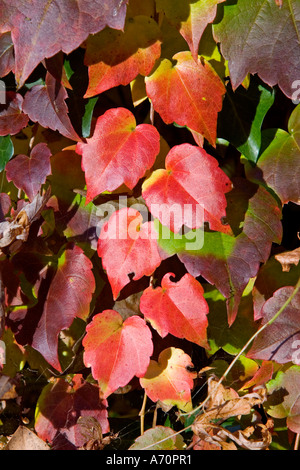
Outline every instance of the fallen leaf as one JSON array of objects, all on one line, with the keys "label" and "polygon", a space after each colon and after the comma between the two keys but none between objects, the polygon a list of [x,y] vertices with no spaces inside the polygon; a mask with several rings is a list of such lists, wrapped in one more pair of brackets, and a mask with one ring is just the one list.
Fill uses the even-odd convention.
[{"label": "fallen leaf", "polygon": [[300,258],[300,248],[296,248],[295,250],[289,251],[288,251],[275,255],[275,259],[280,262],[282,266],[282,270],[285,272],[289,272],[291,267],[291,265],[298,265]]},{"label": "fallen leaf", "polygon": [[31,430],[24,426],[19,426],[15,432],[9,440],[4,450],[15,450],[13,451],[20,450],[29,450],[33,451],[44,450],[50,450],[50,447]]}]

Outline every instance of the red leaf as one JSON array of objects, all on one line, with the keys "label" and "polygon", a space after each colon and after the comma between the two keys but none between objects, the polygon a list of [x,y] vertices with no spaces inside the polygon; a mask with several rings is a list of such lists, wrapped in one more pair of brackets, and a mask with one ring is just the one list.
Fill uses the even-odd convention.
[{"label": "red leaf", "polygon": [[51,167],[50,162],[51,152],[45,143],[39,143],[32,149],[30,157],[23,155],[18,155],[6,165],[6,175],[8,181],[12,181],[16,187],[23,190],[31,201],[39,191],[42,184],[46,182],[46,177],[51,174]]},{"label": "red leaf", "polygon": [[180,349],[172,347],[164,350],[159,354],[158,362],[151,360],[146,375],[140,379],[141,386],[144,388],[147,395],[152,401],[156,402],[159,400],[165,405],[169,407],[176,406],[180,409],[187,412],[192,411],[191,392],[194,384],[193,382],[197,374],[189,370],[193,365],[189,356]]},{"label": "red leaf", "polygon": [[26,93],[23,106],[23,109],[28,115],[32,121],[37,122],[44,127],[59,131],[63,135],[71,140],[80,141],[80,138],[75,131],[68,116],[68,109],[65,100],[68,96],[65,88],[49,73],[47,73],[45,83],[45,85],[35,85],[30,91]]},{"label": "red leaf", "polygon": [[225,88],[221,80],[209,63],[195,62],[190,52],[179,52],[173,56],[173,60],[177,62],[175,66],[167,59],[163,59],[152,75],[145,78],[147,94],[153,103],[154,109],[158,112],[165,123],[168,124],[175,122],[180,125],[185,126],[201,134],[213,145],[215,145],[216,137],[216,129],[218,113],[222,108],[222,97],[225,92]]},{"label": "red leaf", "polygon": [[43,390],[38,402],[37,412],[35,422],[35,429],[41,439],[50,443],[55,450],[75,450],[75,448],[81,447],[86,441],[80,430],[80,426],[77,422],[79,417],[92,417],[98,421],[101,427],[103,434],[109,432],[109,426],[106,400],[99,400],[99,390],[97,386],[84,381],[81,375],[77,374],[72,378],[72,382],[68,382],[65,378],[59,378],[48,384]]},{"label": "red leaf", "polygon": [[91,34],[97,33],[107,25],[113,28],[122,29],[124,25],[127,0],[106,0],[104,4],[103,0],[86,0],[80,3],[69,0],[56,0],[55,2],[46,0],[33,0],[29,2],[22,0],[2,0],[0,7],[0,32],[12,31],[12,39],[15,47],[16,65],[16,80],[19,88],[23,85],[27,78],[39,63],[45,58],[49,58],[61,50],[68,54],[75,49]]},{"label": "red leaf", "polygon": [[[172,148],[166,158],[166,170],[157,170],[143,183],[142,194],[150,211],[154,217],[158,218],[163,225],[168,226],[173,232],[178,232],[183,224],[192,229],[201,227],[205,221],[209,222],[211,230],[223,231],[228,233],[231,227],[222,225],[221,218],[226,216],[226,200],[225,193],[231,189],[231,182],[224,172],[219,168],[217,160],[209,155],[204,149],[188,144],[182,144]],[[172,211],[174,215],[171,219]]]},{"label": "red leaf", "polygon": [[90,304],[93,293],[95,289],[95,281],[92,272],[92,263],[85,255],[82,249],[76,246],[68,246],[59,259],[58,268],[49,289],[42,315],[33,336],[32,347],[39,351],[49,363],[57,370],[61,370],[57,352],[58,336],[61,330],[69,328],[75,317],[86,319],[89,313]]},{"label": "red leaf", "polygon": [[84,362],[87,367],[91,367],[94,379],[98,381],[100,389],[100,396],[105,399],[118,388],[127,385],[134,376],[141,377],[145,374],[153,351],[152,339],[150,330],[143,319],[138,316],[132,316],[123,322],[121,315],[117,312],[113,310],[106,310],[94,316],[92,322],[86,326],[87,333],[83,341],[84,351]]},{"label": "red leaf", "polygon": [[116,299],[119,293],[124,286],[130,282],[129,274],[134,274],[132,280],[137,280],[141,278],[145,275],[149,277],[161,263],[161,258],[158,250],[157,239],[157,234],[154,228],[153,222],[147,222],[143,224],[143,219],[141,214],[136,210],[132,208],[124,208],[114,212],[107,222],[103,225],[98,242],[98,254],[102,259],[102,263],[103,267],[106,271],[112,290],[114,299]]},{"label": "red leaf", "polygon": [[0,77],[4,77],[5,76],[11,71],[14,69],[14,62],[15,64],[14,55],[14,50],[10,32],[6,32],[8,33],[1,34],[0,37],[0,59],[1,57],[0,66]]},{"label": "red leaf", "polygon": [[85,98],[99,94],[110,88],[121,85],[127,85],[139,74],[145,76],[150,73],[156,61],[160,56],[161,49],[160,44],[160,30],[157,24],[152,18],[144,16],[138,16],[133,18],[129,18],[126,23],[124,32],[108,29],[102,31],[96,35],[90,36],[87,40],[87,48],[85,56],[85,63],[89,68],[89,85],[86,93]]},{"label": "red leaf", "polygon": [[28,125],[29,119],[27,115],[22,112],[23,97],[19,94],[14,92],[6,92],[6,104],[0,104],[0,136],[12,135],[16,134],[25,127]]},{"label": "red leaf", "polygon": [[208,348],[206,331],[208,323],[206,315],[208,314],[208,306],[206,301],[203,296],[204,291],[200,283],[194,277],[189,274],[184,275],[181,280],[176,283],[171,281],[170,277],[175,276],[171,273],[167,273],[162,279],[161,286],[154,289],[151,287],[147,288],[142,295],[140,302],[140,309],[145,317],[158,332],[163,337],[170,333],[174,336],[182,338]]},{"label": "red leaf", "polygon": [[160,138],[156,128],[148,124],[143,124],[136,126],[136,122],[133,114],[128,110],[124,108],[111,109],[98,118],[93,136],[87,140],[87,143],[78,143],[75,150],[82,155],[82,164],[85,174],[87,185],[87,203],[104,191],[112,191],[116,189],[124,183],[131,189],[136,185],[138,181],[145,173],[147,169],[151,168],[159,151],[160,145]]}]

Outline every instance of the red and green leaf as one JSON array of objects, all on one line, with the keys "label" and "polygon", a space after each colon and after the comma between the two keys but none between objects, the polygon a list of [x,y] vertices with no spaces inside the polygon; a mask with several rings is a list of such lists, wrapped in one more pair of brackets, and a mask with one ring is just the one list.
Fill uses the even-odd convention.
[{"label": "red and green leaf", "polygon": [[85,95],[86,98],[102,93],[108,89],[121,85],[127,85],[140,74],[144,76],[148,75],[151,71],[156,61],[160,56],[161,49],[160,30],[156,22],[151,18],[144,16],[139,16],[132,18],[128,18],[125,24],[124,32],[107,28],[99,33],[88,38],[86,44],[85,64],[89,67],[89,85]]},{"label": "red and green leaf", "polygon": [[146,88],[147,94],[153,104],[154,108],[160,115],[163,120],[166,124],[177,123],[203,135],[212,145],[215,145],[218,112],[222,110],[222,98],[225,93],[225,88],[221,80],[212,67],[208,62],[195,61],[190,52],[179,52],[173,56],[173,63],[167,59],[162,59],[152,75],[146,77]]},{"label": "red and green leaf", "polygon": [[170,22],[176,27],[187,42],[194,59],[197,60],[198,54],[199,43],[206,26],[214,21],[217,10],[217,5],[224,2],[226,0],[198,0],[192,3],[187,0],[182,0],[176,3],[171,0],[158,0],[156,1],[158,11],[163,11]]},{"label": "red and green leaf", "polygon": [[178,232],[183,225],[192,229],[202,227],[205,221],[209,223],[210,229],[222,231],[228,233],[229,227],[222,225],[221,219],[226,216],[226,200],[225,193],[231,190],[231,182],[224,172],[219,168],[217,160],[209,155],[204,149],[188,144],[183,144],[172,148],[168,154],[165,161],[166,170],[161,169],[154,171],[148,179],[143,183],[142,194],[151,213],[154,217],[159,219],[162,224],[168,226],[173,232]]},{"label": "red and green leaf", "polygon": [[214,35],[216,40],[221,43],[221,53],[229,63],[230,77],[234,90],[240,85],[248,73],[258,74],[263,81],[271,86],[278,84],[284,93],[291,98],[293,94],[293,82],[299,79],[300,73],[300,63],[299,56],[300,50],[299,35],[300,27],[299,22],[300,8],[298,0],[283,1],[279,9],[274,0],[239,0],[235,3],[224,5],[224,16],[221,22],[214,26]]},{"label": "red and green leaf", "polygon": [[155,402],[159,401],[169,408],[176,406],[181,410],[187,412],[192,411],[191,390],[194,385],[194,380],[196,377],[196,373],[191,371],[193,365],[189,356],[183,350],[172,347],[166,349],[161,352],[157,362],[151,359],[147,372],[140,380],[141,385],[150,399]]}]

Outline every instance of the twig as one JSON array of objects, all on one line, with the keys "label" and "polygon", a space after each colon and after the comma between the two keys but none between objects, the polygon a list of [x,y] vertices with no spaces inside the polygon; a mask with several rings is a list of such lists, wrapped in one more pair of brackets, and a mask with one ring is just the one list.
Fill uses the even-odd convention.
[{"label": "twig", "polygon": [[140,423],[141,435],[145,434],[144,433],[144,427],[145,409],[146,405],[147,397],[146,393],[144,393],[143,404],[142,402],[142,407],[139,413],[140,419]]}]

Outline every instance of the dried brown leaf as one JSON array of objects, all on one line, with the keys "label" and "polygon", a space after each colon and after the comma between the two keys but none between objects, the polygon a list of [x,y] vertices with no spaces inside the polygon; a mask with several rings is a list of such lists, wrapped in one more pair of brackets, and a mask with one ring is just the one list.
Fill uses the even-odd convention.
[{"label": "dried brown leaf", "polygon": [[299,262],[300,258],[300,247],[299,247],[294,250],[285,252],[275,255],[276,260],[282,265],[282,270],[285,272],[289,272],[292,264],[293,264],[297,266]]},{"label": "dried brown leaf", "polygon": [[33,432],[29,429],[24,426],[19,426],[15,432],[10,439],[5,448],[5,450],[50,450],[49,446],[42,440]]},{"label": "dried brown leaf", "polygon": [[26,241],[28,237],[30,226],[34,221],[38,219],[42,211],[50,196],[51,191],[50,187],[46,192],[42,194],[37,194],[31,203],[26,204],[17,214],[13,220],[5,220],[0,223],[0,249],[5,248],[9,246],[17,240],[22,241]]}]

